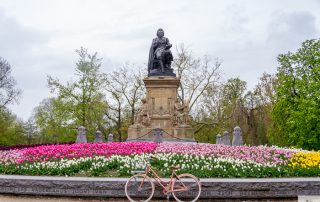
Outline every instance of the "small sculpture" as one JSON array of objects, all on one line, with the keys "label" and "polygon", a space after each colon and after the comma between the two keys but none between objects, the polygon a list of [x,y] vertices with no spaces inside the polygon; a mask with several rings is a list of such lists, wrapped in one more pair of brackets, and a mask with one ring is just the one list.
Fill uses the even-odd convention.
[{"label": "small sculpture", "polygon": [[173,57],[171,52],[170,49],[172,46],[170,43],[168,38],[164,37],[164,32],[161,28],[157,30],[157,38],[152,39],[152,42],[149,54],[148,69],[148,76],[157,75],[166,75],[175,76],[171,67],[171,62],[173,61]]},{"label": "small sculpture", "polygon": [[134,124],[147,126],[150,125],[150,118],[149,114],[148,105],[145,98],[144,98],[140,101],[142,101],[142,105],[141,105],[140,109],[135,118]]},{"label": "small sculpture", "polygon": [[173,125],[184,126],[189,122],[189,114],[188,105],[180,102],[180,99],[177,99],[174,105],[174,112],[173,121]]}]

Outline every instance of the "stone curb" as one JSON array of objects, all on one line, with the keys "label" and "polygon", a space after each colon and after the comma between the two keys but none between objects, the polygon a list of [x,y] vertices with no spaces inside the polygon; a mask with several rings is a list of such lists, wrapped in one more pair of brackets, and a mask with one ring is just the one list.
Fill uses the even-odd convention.
[{"label": "stone curb", "polygon": [[[125,197],[124,188],[127,178],[113,178],[67,177],[58,177],[28,176],[6,175],[0,175],[0,194],[31,195],[63,196],[104,197]],[[312,178],[247,178],[243,179],[235,178],[219,178],[201,179],[202,186],[202,190],[200,198],[286,198],[295,198],[299,195],[320,195],[320,177],[314,177]],[[157,188],[153,197],[165,197],[162,193],[161,189]]]}]

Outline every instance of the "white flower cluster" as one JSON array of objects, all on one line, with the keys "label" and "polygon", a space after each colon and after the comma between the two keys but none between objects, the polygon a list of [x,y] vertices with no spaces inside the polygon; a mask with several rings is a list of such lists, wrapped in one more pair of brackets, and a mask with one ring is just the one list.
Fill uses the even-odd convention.
[{"label": "white flower cluster", "polygon": [[178,171],[185,172],[190,172],[196,174],[202,173],[204,177],[213,175],[216,176],[235,176],[244,176],[249,173],[251,177],[253,172],[258,173],[264,169],[269,168],[280,172],[280,168],[275,164],[267,163],[268,164],[263,164],[250,160],[235,159],[230,157],[219,157],[200,155],[185,154],[165,153],[156,153],[152,154],[146,153],[141,154],[125,155],[113,155],[109,157],[104,156],[84,157],[73,159],[63,159],[59,161],[36,162],[36,163],[20,165],[22,169],[44,170],[42,169],[57,171],[66,171],[67,169],[71,169],[71,173],[74,168],[80,172],[88,171],[94,175],[99,175],[110,169],[116,169],[119,174],[130,175],[134,171],[143,171],[150,162],[150,154],[156,159],[155,165],[163,174],[168,175],[171,173],[171,166],[178,166]]},{"label": "white flower cluster", "polygon": [[246,160],[236,159],[228,157],[219,157],[219,158],[211,156],[197,155],[196,156],[187,154],[160,153],[156,153],[155,156],[158,159],[165,162],[163,170],[165,172],[171,172],[170,169],[171,166],[176,166],[180,167],[180,170],[197,170],[206,171],[204,170],[210,171],[214,169],[218,170],[222,172],[226,172],[229,168],[236,172],[238,171],[242,171],[254,169],[258,171],[265,167],[272,168],[278,167],[275,165],[270,163],[264,164],[258,163],[254,161],[250,160]]},{"label": "white flower cluster", "polygon": [[21,165],[20,169],[35,169],[39,170],[44,169],[56,169],[61,170],[76,166],[77,166],[85,162],[92,161],[92,158],[88,157],[79,157],[81,158],[73,159],[62,159],[59,161],[52,161],[40,162],[36,162],[31,164],[27,164]]},{"label": "white flower cluster", "polygon": [[109,165],[113,163],[117,163],[121,165],[120,166],[119,170],[125,172],[125,173],[129,173],[134,170],[144,170],[149,161],[150,154],[144,153],[140,154],[134,154],[129,156],[127,155],[112,155],[111,157],[107,158],[103,156],[98,156],[93,158],[92,166],[90,170],[98,170],[106,168]]}]

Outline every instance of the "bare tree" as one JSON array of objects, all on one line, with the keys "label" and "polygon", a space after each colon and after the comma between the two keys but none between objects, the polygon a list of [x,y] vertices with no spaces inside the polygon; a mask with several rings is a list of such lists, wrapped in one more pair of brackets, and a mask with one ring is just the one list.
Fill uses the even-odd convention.
[{"label": "bare tree", "polygon": [[230,114],[225,113],[224,98],[224,94],[223,87],[224,89],[224,84],[213,84],[208,86],[203,95],[201,99],[202,104],[199,108],[199,113],[197,113],[197,117],[195,120],[197,124],[196,123],[195,133],[199,132],[203,127],[217,127],[222,128],[224,127],[224,123],[231,118]]},{"label": "bare tree", "polygon": [[28,143],[30,145],[32,141],[33,137],[38,135],[38,129],[35,122],[34,117],[30,117],[26,122],[25,121],[24,128],[26,132]]},{"label": "bare tree", "polygon": [[11,67],[9,63],[7,61],[0,57],[0,109],[2,109],[8,105],[8,104],[16,102],[19,100],[21,94],[21,90],[17,88],[15,88],[16,82],[16,81],[11,75]]},{"label": "bare tree", "polygon": [[106,89],[109,94],[111,94],[111,96],[108,96],[107,107],[105,113],[106,117],[114,123],[116,127],[115,127],[119,137],[119,140],[121,143],[122,139],[122,131],[121,131],[123,123],[124,103],[123,95],[121,93],[117,93],[114,89],[114,87],[109,84],[108,84]]},{"label": "bare tree", "polygon": [[142,79],[145,75],[142,73],[142,69],[131,64],[131,65],[127,63],[119,69],[107,75],[107,86],[106,90],[109,98],[108,104],[108,108],[106,112],[106,116],[116,124],[117,131],[119,135],[119,140],[122,141],[122,133],[121,129],[124,123],[124,119],[129,117],[130,121],[130,124],[133,124],[135,115],[137,108],[137,102],[141,99],[144,94],[144,87]]},{"label": "bare tree", "polygon": [[234,126],[239,124],[243,118],[242,117],[244,108],[243,107],[243,98],[246,87],[246,82],[242,81],[238,78],[233,78],[226,81],[228,82],[209,85],[206,90],[205,90],[201,99],[202,105],[196,108],[202,109],[201,113],[197,121],[196,120],[197,125],[196,132],[203,128],[208,126],[212,128],[215,127],[221,130],[231,130]]},{"label": "bare tree", "polygon": [[189,110],[192,110],[196,104],[202,104],[198,101],[203,95],[204,91],[211,85],[219,82],[221,75],[220,68],[221,62],[218,58],[213,61],[206,55],[201,58],[195,58],[190,50],[186,49],[182,43],[179,47],[176,47],[176,56],[174,60],[174,67],[177,73],[177,76],[180,80],[179,93],[179,97],[183,102],[187,102],[189,105]]}]

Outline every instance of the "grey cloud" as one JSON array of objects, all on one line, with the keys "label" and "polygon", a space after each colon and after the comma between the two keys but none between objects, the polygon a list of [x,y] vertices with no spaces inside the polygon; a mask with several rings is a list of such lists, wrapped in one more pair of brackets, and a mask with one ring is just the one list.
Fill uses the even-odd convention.
[{"label": "grey cloud", "polygon": [[[40,33],[35,30],[32,29],[21,25],[13,18],[6,17],[6,16],[2,9],[0,7],[0,45],[1,43],[0,50],[0,54],[6,54],[6,52],[15,53],[16,55],[20,55],[20,56],[27,52],[34,47],[42,43],[46,40],[47,40],[47,37]],[[19,52],[16,51],[19,50]]]},{"label": "grey cloud", "polygon": [[229,13],[224,20],[223,26],[220,28],[223,30],[227,33],[229,32],[234,33],[238,33],[236,34],[242,35],[243,32],[247,32],[248,31],[245,27],[246,22],[248,22],[248,17],[244,14],[245,8],[243,5],[231,4],[233,5],[228,6],[225,10],[226,13]]},{"label": "grey cloud", "polygon": [[294,49],[298,47],[304,40],[316,37],[318,33],[315,22],[315,17],[311,13],[307,12],[298,12],[288,13],[278,12],[273,15],[273,18],[269,26],[269,35],[267,39],[267,43],[271,46],[277,47],[281,49],[281,51],[286,51]]}]

